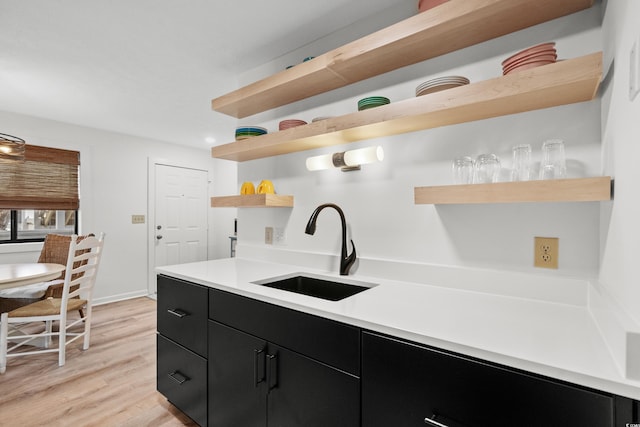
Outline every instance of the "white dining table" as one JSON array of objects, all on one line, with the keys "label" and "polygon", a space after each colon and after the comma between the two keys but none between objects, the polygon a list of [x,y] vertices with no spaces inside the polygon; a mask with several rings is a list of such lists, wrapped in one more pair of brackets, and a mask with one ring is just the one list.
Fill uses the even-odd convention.
[{"label": "white dining table", "polygon": [[45,282],[57,278],[66,267],[60,264],[46,263],[17,263],[15,264],[0,264],[0,289],[5,289],[28,285],[34,283]]}]

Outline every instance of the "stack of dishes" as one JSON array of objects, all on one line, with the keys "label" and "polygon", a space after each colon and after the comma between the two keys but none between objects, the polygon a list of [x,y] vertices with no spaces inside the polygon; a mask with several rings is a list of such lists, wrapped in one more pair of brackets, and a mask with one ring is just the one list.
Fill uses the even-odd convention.
[{"label": "stack of dishes", "polygon": [[252,127],[240,127],[236,128],[235,134],[235,138],[237,141],[246,139],[252,137],[259,136],[267,133],[267,129],[262,127],[254,126]]},{"label": "stack of dishes", "polygon": [[465,85],[470,83],[470,80],[468,78],[461,76],[446,76],[432,79],[422,83],[416,87],[416,96],[420,96],[456,87]]},{"label": "stack of dishes", "polygon": [[557,54],[555,47],[555,42],[549,42],[530,47],[517,53],[506,59],[502,62],[503,74],[504,75],[514,72],[545,65],[556,62]]},{"label": "stack of dishes", "polygon": [[379,96],[374,96],[370,97],[364,98],[358,101],[358,111],[360,111],[385,105],[390,103],[390,100],[388,98]]},{"label": "stack of dishes", "polygon": [[448,1],[449,0],[420,0],[418,4],[418,8],[419,12],[423,12],[427,10],[428,10]]},{"label": "stack of dishes", "polygon": [[295,119],[286,119],[288,120],[284,120],[279,123],[279,130],[285,130],[290,128],[307,124],[307,122],[303,120]]}]

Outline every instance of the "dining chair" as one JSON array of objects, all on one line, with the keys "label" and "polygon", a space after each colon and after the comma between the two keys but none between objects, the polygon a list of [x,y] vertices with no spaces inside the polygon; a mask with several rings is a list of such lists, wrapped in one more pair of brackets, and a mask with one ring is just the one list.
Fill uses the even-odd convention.
[{"label": "dining chair", "polygon": [[[90,335],[93,291],[104,244],[104,232],[99,237],[89,236],[78,243],[76,235],[72,236],[68,251],[64,280],[62,282],[62,292],[60,297],[52,297],[0,314],[0,374],[5,373],[7,358],[41,353],[58,352],[58,365],[62,367],[65,363],[66,346],[83,336],[83,350],[88,350],[90,343]],[[45,339],[43,348],[35,347],[17,350],[39,338]],[[69,320],[68,313],[77,311],[84,307],[84,315]],[[26,332],[25,326],[38,323],[36,332]],[[58,336],[57,348],[50,348],[51,338]],[[53,321],[59,322],[58,332],[53,330]],[[9,337],[9,325],[14,326]],[[77,331],[82,327],[82,332]]]},{"label": "dining chair", "polygon": [[[15,309],[38,301],[50,297],[60,298],[62,293],[62,285],[65,274],[64,270],[55,282],[43,282],[30,285],[2,290],[0,290],[0,312],[11,311]],[[66,265],[71,235],[47,234],[45,238],[37,263],[50,263]],[[77,241],[81,241],[88,236],[77,236]]]}]

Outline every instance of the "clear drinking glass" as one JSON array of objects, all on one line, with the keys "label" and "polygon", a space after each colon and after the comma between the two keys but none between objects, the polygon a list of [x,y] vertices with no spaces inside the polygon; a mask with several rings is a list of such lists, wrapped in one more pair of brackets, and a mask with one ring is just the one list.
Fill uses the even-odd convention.
[{"label": "clear drinking glass", "polygon": [[471,157],[467,156],[462,156],[454,159],[452,168],[453,174],[454,184],[470,184],[473,182],[474,168],[474,161]]},{"label": "clear drinking glass", "polygon": [[530,179],[531,159],[531,146],[528,144],[521,144],[513,147],[513,158],[512,181],[526,181]]},{"label": "clear drinking glass", "polygon": [[554,139],[545,141],[542,146],[542,159],[540,167],[539,178],[543,180],[546,179],[558,179],[566,177],[566,163],[564,145],[563,141],[559,139]]},{"label": "clear drinking glass", "polygon": [[475,165],[475,170],[474,183],[490,183],[497,182],[501,167],[499,158],[494,154],[482,154],[477,157]]}]

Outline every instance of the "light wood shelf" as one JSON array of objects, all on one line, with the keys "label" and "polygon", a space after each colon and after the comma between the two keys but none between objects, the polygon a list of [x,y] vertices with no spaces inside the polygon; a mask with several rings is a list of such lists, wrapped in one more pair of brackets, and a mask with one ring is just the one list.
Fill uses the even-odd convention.
[{"label": "light wood shelf", "polygon": [[602,52],[567,60],[431,94],[396,102],[383,106],[311,123],[306,125],[288,129],[218,146],[212,148],[212,157],[240,162],[346,143],[484,119],[590,100],[595,97],[602,75]]},{"label": "light wood shelf", "polygon": [[252,195],[218,196],[220,197],[211,197],[211,207],[215,208],[220,207],[267,207],[271,208],[280,207],[293,207],[293,195],[263,194],[254,194]]},{"label": "light wood shelf", "polygon": [[213,110],[238,118],[242,118],[338,88],[378,75],[454,51],[591,7],[595,1],[590,0],[451,0],[433,9],[421,13],[305,62],[212,100]]},{"label": "light wood shelf", "polygon": [[414,192],[415,204],[464,204],[542,202],[575,202],[604,201],[611,200],[612,192],[612,181],[610,176],[587,178],[547,180],[482,184],[456,185],[421,187],[415,187]]}]

